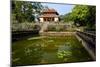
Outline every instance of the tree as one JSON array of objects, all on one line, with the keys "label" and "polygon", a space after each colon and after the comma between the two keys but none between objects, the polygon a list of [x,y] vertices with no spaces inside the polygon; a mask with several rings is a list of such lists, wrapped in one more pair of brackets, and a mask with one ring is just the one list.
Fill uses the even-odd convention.
[{"label": "tree", "polygon": [[42,7],[41,3],[37,2],[21,1],[12,1],[12,17],[14,17],[13,20],[15,20],[19,22],[20,23],[21,22],[25,22],[26,21],[31,22],[35,20],[35,14],[39,14],[42,8]]},{"label": "tree", "polygon": [[73,9],[71,15],[72,18],[76,25],[77,22],[80,26],[88,26],[93,27],[95,24],[95,16],[96,10],[95,12],[96,7],[94,6],[80,5],[76,5]]},{"label": "tree", "polygon": [[61,17],[64,19],[61,19],[65,22],[69,22],[72,21],[71,13],[68,13],[63,16]]},{"label": "tree", "polygon": [[75,23],[77,23],[81,25],[85,25],[87,23],[85,23],[87,19],[88,13],[89,15],[89,10],[87,6],[79,5],[78,5],[74,7],[72,11],[72,17]]},{"label": "tree", "polygon": [[96,20],[96,7],[94,6],[88,6],[89,10],[89,14],[87,18],[87,27],[90,28],[95,28]]}]

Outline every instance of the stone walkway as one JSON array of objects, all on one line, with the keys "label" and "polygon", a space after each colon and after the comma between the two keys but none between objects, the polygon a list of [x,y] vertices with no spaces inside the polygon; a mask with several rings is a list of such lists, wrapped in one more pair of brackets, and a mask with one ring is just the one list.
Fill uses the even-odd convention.
[{"label": "stone walkway", "polygon": [[40,34],[42,31],[43,33],[45,29],[46,30],[48,26],[49,22],[44,22],[41,27]]}]

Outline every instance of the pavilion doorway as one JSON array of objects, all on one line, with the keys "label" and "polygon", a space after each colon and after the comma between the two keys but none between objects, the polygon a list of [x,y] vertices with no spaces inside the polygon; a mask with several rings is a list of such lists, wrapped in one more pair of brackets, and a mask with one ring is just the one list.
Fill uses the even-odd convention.
[{"label": "pavilion doorway", "polygon": [[48,17],[43,19],[45,20],[43,21],[53,22],[54,21],[54,17]]}]

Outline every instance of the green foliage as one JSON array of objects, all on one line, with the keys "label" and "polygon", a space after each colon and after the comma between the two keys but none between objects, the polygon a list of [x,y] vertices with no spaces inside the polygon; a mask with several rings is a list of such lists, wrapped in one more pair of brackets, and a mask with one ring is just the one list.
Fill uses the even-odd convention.
[{"label": "green foliage", "polygon": [[79,23],[81,25],[85,25],[85,23],[89,14],[89,11],[88,6],[78,5],[74,7],[72,11],[72,17],[75,22],[75,23]]},{"label": "green foliage", "polygon": [[95,21],[96,13],[96,7],[94,6],[80,5],[76,5],[72,10],[72,12],[65,15],[63,17],[64,22],[74,21],[74,24],[78,26],[87,26],[89,28],[95,28],[95,24],[96,20]]},{"label": "green foliage", "polygon": [[[95,29],[96,27],[95,28],[96,20],[96,7],[94,6],[88,6],[89,10],[89,15],[87,19],[87,28],[90,28]],[[88,19],[89,19],[89,20],[88,21]]]},{"label": "green foliage", "polygon": [[63,19],[65,23],[66,22],[72,21],[71,13],[67,13],[69,14],[64,15],[62,21]]},{"label": "green foliage", "polygon": [[94,6],[81,5],[77,5],[73,8],[71,16],[75,23],[77,23],[81,26],[89,26],[90,25],[91,26],[95,25],[95,11],[96,7]]},{"label": "green foliage", "polygon": [[[43,8],[41,4],[41,3],[34,2],[24,1],[12,1],[12,5],[11,3],[12,7],[12,18],[14,19],[11,20],[15,21],[19,22],[19,23],[27,21],[27,22],[31,22],[35,20],[35,14],[39,14],[41,9]],[[13,18],[13,17],[14,17],[15,18]]]}]

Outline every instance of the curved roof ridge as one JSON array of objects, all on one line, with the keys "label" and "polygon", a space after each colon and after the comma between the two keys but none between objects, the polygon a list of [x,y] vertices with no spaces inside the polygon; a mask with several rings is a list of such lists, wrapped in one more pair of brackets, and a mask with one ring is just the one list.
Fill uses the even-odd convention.
[{"label": "curved roof ridge", "polygon": [[46,8],[48,9],[45,9],[41,12],[57,12],[55,9],[51,8]]}]

